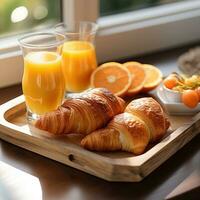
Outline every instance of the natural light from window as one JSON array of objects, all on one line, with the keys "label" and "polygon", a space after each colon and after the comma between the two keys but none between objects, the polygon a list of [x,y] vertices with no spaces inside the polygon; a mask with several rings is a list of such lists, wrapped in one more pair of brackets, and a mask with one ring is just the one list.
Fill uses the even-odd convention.
[{"label": "natural light from window", "polygon": [[60,21],[61,17],[61,9],[60,0],[31,0],[33,1],[27,0],[1,0],[0,9],[1,16],[0,19],[0,37],[7,36],[23,32],[30,31],[30,29],[37,29],[47,28]]}]

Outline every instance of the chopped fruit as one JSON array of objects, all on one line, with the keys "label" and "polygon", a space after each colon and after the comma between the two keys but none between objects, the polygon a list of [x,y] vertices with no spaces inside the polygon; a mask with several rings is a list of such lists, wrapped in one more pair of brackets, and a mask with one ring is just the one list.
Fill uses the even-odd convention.
[{"label": "chopped fruit", "polygon": [[197,105],[199,101],[199,97],[196,91],[192,90],[185,90],[182,94],[182,101],[187,107],[191,108],[195,108]]},{"label": "chopped fruit", "polygon": [[127,62],[123,64],[129,71],[131,73],[132,77],[132,81],[131,85],[128,90],[127,93],[127,95],[132,96],[130,95],[134,95],[140,92],[143,88],[146,76],[146,74],[144,68],[142,64],[137,62]]},{"label": "chopped fruit", "polygon": [[143,64],[143,66],[145,70],[146,74],[146,78],[143,89],[143,90],[141,91],[146,92],[150,91],[154,89],[159,85],[162,80],[162,72],[156,67],[152,65],[147,64]]},{"label": "chopped fruit", "polygon": [[165,86],[166,87],[169,89],[170,89],[174,88],[177,84],[177,78],[173,76],[171,76],[167,77],[166,79],[164,79],[163,83]]},{"label": "chopped fruit", "polygon": [[128,70],[121,65],[120,63],[114,62],[111,62],[100,65],[92,74],[91,77],[91,86],[94,87],[102,87],[106,88],[116,95],[118,96],[122,96],[125,95],[130,86],[132,81],[132,77]]}]

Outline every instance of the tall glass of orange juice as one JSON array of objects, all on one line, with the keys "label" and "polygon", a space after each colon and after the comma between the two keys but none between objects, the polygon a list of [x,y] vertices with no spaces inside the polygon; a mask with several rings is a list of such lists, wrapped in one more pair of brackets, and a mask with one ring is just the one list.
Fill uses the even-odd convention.
[{"label": "tall glass of orange juice", "polygon": [[97,66],[96,54],[95,49],[95,37],[97,29],[97,24],[90,22],[85,22],[80,22],[65,24],[62,23],[55,26],[55,31],[63,34],[66,36],[66,40],[63,46],[62,51],[62,67],[65,80],[65,86],[66,92],[80,92],[90,87],[90,76],[93,71]]},{"label": "tall glass of orange juice", "polygon": [[65,40],[65,36],[61,34],[49,33],[33,33],[25,36],[19,39],[19,42],[23,53],[24,63],[24,71],[22,81],[22,87],[26,105],[27,107],[28,120],[35,120],[41,115],[47,112],[55,110],[62,102],[64,96],[65,88],[65,83],[61,65],[61,52],[60,50]]}]

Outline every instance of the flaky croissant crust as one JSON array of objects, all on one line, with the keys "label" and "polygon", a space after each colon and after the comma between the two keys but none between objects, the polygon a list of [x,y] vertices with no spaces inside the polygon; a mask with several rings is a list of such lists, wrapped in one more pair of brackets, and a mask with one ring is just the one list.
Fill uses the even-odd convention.
[{"label": "flaky croissant crust", "polygon": [[83,138],[81,142],[81,146],[90,150],[104,151],[108,151],[121,150],[131,152],[137,155],[144,153],[146,148],[150,142],[155,142],[162,138],[169,127],[170,124],[164,113],[162,108],[159,103],[152,98],[148,97],[134,100],[126,107],[125,112],[117,115],[111,120],[105,128],[95,131]]},{"label": "flaky croissant crust", "polygon": [[157,141],[158,140],[162,138],[166,131],[169,127],[170,124],[167,117],[162,108],[160,104],[155,100],[151,97],[147,97],[145,98],[137,99],[129,103],[125,110],[125,112],[126,112],[130,113],[142,119],[147,125],[151,131],[151,142]]},{"label": "flaky croissant crust", "polygon": [[106,89],[102,88],[94,88],[96,89],[91,89],[79,94],[73,95],[68,99],[66,99],[62,105],[56,110],[52,112],[46,114],[42,116],[36,121],[35,126],[40,129],[56,134],[62,134],[75,133],[88,134],[93,131],[106,125],[115,115],[124,112],[124,102],[121,98],[117,97],[110,92]]}]

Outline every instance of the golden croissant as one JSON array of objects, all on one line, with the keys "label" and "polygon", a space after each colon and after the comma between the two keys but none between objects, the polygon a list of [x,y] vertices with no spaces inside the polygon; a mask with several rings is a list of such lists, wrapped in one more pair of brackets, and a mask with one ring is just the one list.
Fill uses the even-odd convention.
[{"label": "golden croissant", "polygon": [[65,100],[63,104],[56,110],[49,113],[47,113],[42,116],[36,121],[35,126],[40,129],[56,134],[62,134],[75,133],[88,134],[97,129],[103,127],[116,115],[123,112],[125,107],[124,101],[120,98],[114,95],[106,89],[102,88],[98,88],[94,89],[91,89],[79,94],[75,95],[70,98]]},{"label": "golden croissant", "polygon": [[84,148],[91,150],[102,151],[112,151],[121,150],[131,152],[135,154],[142,154],[145,150],[147,146],[150,142],[155,142],[162,138],[166,132],[170,125],[170,124],[164,113],[162,108],[159,103],[150,97],[134,100],[126,106],[125,112],[117,115],[111,120],[105,128],[97,130],[88,135],[82,139],[81,144]]}]

